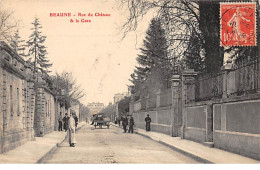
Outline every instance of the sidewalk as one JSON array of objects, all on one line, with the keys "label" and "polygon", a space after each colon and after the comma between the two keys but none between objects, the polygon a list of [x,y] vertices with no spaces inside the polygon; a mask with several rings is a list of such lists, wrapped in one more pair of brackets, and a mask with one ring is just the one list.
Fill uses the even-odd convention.
[{"label": "sidewalk", "polygon": [[[202,144],[188,140],[182,139],[179,137],[171,137],[171,136],[160,133],[154,132],[147,132],[143,129],[137,128],[135,132],[136,133],[143,136],[167,146],[171,148],[176,151],[180,152],[200,162],[205,163],[226,164],[259,164],[260,162],[260,161],[256,160],[236,154],[222,150],[215,148],[210,148]],[[118,125],[112,124],[114,126],[119,127]]]},{"label": "sidewalk", "polygon": [[[31,164],[40,163],[43,159],[56,150],[59,145],[66,139],[67,132],[64,132],[54,131],[48,134],[47,134],[43,137],[36,137],[36,141],[29,141],[22,145],[10,151],[0,154],[0,164]],[[85,125],[85,122],[82,122],[78,124],[77,130],[78,130]]]}]

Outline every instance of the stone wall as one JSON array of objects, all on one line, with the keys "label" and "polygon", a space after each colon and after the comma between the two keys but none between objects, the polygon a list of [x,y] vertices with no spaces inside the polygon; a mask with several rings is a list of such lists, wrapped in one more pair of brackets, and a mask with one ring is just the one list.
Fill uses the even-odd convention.
[{"label": "stone wall", "polygon": [[[179,93],[181,88],[179,82],[180,84],[180,78],[177,74],[172,77],[172,85],[171,89],[160,90],[154,95],[150,95],[145,98],[145,102],[141,99],[133,103],[133,96],[131,99],[130,106],[130,114],[132,114],[135,120],[135,123],[137,127],[145,129],[145,118],[148,113],[152,120],[151,126],[151,130],[157,132],[167,134],[173,136],[181,136],[182,116],[182,111],[181,107],[182,105],[181,96]],[[150,102],[152,98],[153,102]],[[155,103],[151,106],[151,103]]]},{"label": "stone wall", "polygon": [[26,62],[18,55],[4,42],[0,42],[0,114],[0,153],[10,150],[24,143],[29,140],[35,140],[35,136],[42,136],[58,128],[57,118],[61,112],[63,117],[65,113],[70,111],[65,109],[64,105],[62,108],[58,99],[62,100],[62,97],[54,96],[53,92],[50,89],[45,80],[41,77],[48,78],[48,75],[43,76],[42,72],[33,74],[32,65],[28,62]]},{"label": "stone wall", "polygon": [[198,106],[188,107],[186,109],[186,123],[185,138],[199,142],[206,142],[206,106],[204,105],[200,106]]},{"label": "stone wall", "polygon": [[45,113],[45,132],[48,133],[53,131],[55,126],[55,104],[54,95],[49,91],[45,89],[44,91],[45,107],[46,112]]},{"label": "stone wall", "polygon": [[[244,74],[240,67],[233,71],[229,63],[225,69],[222,77],[223,81],[214,81],[219,84],[216,86],[208,86],[208,94],[212,95],[211,88],[217,90],[219,89],[215,87],[222,85],[222,96],[217,95],[214,97],[204,97],[204,101],[202,97],[196,98],[196,95],[190,95],[191,93],[195,94],[200,94],[200,96],[206,95],[201,93],[204,91],[197,93],[194,87],[198,84],[191,82],[194,80],[195,74],[191,76],[189,75],[183,77],[183,87],[182,94],[185,100],[183,107],[183,138],[199,142],[210,142],[217,148],[223,149],[228,151],[233,152],[256,159],[260,159],[260,113],[260,95],[258,89],[257,83],[259,79],[254,78],[251,83],[250,90],[242,83],[240,83],[242,79],[236,78]],[[239,74],[234,74],[239,68],[240,70]],[[194,88],[188,92],[187,88]],[[256,78],[255,72],[251,72],[255,76]],[[192,81],[187,81],[187,77]],[[250,71],[245,74],[249,75]],[[212,80],[212,77],[207,78]],[[199,81],[206,81],[204,80],[196,80]],[[254,62],[253,65],[258,64]],[[251,65],[247,66],[251,68]],[[247,71],[247,68],[243,69]],[[234,89],[240,89],[235,91]],[[195,100],[199,99],[199,101]]]},{"label": "stone wall", "polygon": [[214,145],[214,147],[239,154],[256,159],[260,159],[260,114],[260,101],[259,99],[260,95],[255,95],[251,96],[251,98],[249,94],[247,97],[244,96],[236,99],[212,101],[199,102],[187,105],[184,107],[185,121],[184,135],[183,138],[203,143],[204,142],[212,142]]},{"label": "stone wall", "polygon": [[170,135],[172,134],[172,121],[173,123],[172,116],[172,107],[166,107],[162,108],[159,108],[151,110],[136,112],[132,113],[136,126],[139,128],[145,129],[145,118],[148,113],[152,120],[151,127],[151,131],[154,131]]},{"label": "stone wall", "polygon": [[[150,114],[152,121],[151,130],[175,136],[180,136],[184,139],[192,140],[197,142],[204,143],[211,146],[260,160],[260,95],[259,91],[260,85],[259,70],[259,62],[258,60],[240,67],[233,67],[230,62],[216,75],[200,75],[199,79],[193,70],[184,70],[181,77],[181,86],[178,86],[178,76],[173,76],[172,89],[171,88],[172,98],[172,105],[165,107],[161,107],[161,92],[157,94],[156,108],[149,108],[149,102],[146,102],[146,107],[140,107],[141,100],[136,102],[132,101],[129,106],[133,108],[132,113],[135,119],[137,127],[141,128],[145,128],[145,124],[144,119],[146,114]],[[250,78],[247,83],[243,82],[246,76]],[[255,68],[250,70],[251,67]]]},{"label": "stone wall", "polygon": [[16,53],[12,51],[10,47],[3,42],[0,42],[0,74],[1,104],[1,108],[0,113],[1,121],[0,125],[1,147],[0,152],[4,152],[16,147],[24,143],[29,140],[34,140],[34,133],[32,124],[33,120],[34,104],[34,100],[33,83],[29,80],[30,74],[30,68],[26,64],[23,59],[19,57]]},{"label": "stone wall", "polygon": [[[2,97],[0,97],[0,110],[1,108],[0,113],[0,145],[1,143],[0,148],[0,153],[4,152],[3,151],[3,126],[4,126],[3,115],[4,110],[6,110],[6,108],[4,108],[5,103],[4,102],[4,98],[6,95],[6,91],[4,95],[3,82],[3,71],[4,71],[2,67],[0,67],[0,93]],[[0,62],[2,61],[0,57]],[[1,52],[0,54],[1,56]]]},{"label": "stone wall", "polygon": [[214,134],[214,143],[215,147],[226,150],[230,151],[253,158],[260,159],[260,122],[260,100],[251,100],[249,101],[233,102],[217,104],[213,105],[214,121],[214,128],[213,126]]},{"label": "stone wall", "polygon": [[35,128],[35,135],[38,136],[43,136],[48,133],[53,131],[55,129],[55,125],[56,117],[55,119],[56,114],[55,107],[55,100],[54,96],[49,89],[48,89],[44,87],[38,87],[36,91],[37,91],[36,96],[36,108],[34,124]]}]

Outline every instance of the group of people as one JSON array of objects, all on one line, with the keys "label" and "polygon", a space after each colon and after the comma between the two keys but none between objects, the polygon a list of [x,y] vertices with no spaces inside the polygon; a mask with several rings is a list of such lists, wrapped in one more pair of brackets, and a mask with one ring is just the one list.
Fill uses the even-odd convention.
[{"label": "group of people", "polygon": [[[68,137],[69,143],[71,147],[75,147],[76,141],[75,136],[76,128],[78,124],[78,119],[76,115],[77,114],[72,114],[71,112],[69,117],[67,113],[66,113],[64,117],[62,119],[62,115],[60,112],[60,116],[58,120],[59,125],[58,129],[59,131],[63,131],[64,128],[65,132],[69,133],[68,134]],[[63,126],[63,129],[62,128]]]},{"label": "group of people", "polygon": [[127,131],[127,127],[128,129],[128,133],[133,133],[134,121],[133,117],[131,116],[133,115],[129,115],[128,117],[125,115],[123,115],[123,117],[121,119],[124,131],[125,134]]},{"label": "group of people", "polygon": [[[128,117],[125,115],[124,114],[121,118],[117,118],[115,119],[115,123],[118,123],[120,127],[120,121],[122,122],[123,130],[124,128],[124,133],[126,133],[128,128],[128,133],[133,133],[134,121],[134,117],[133,119],[132,115],[129,115]],[[148,113],[145,119],[146,125],[146,130],[148,133],[151,129],[151,121],[152,121],[149,115]]]}]

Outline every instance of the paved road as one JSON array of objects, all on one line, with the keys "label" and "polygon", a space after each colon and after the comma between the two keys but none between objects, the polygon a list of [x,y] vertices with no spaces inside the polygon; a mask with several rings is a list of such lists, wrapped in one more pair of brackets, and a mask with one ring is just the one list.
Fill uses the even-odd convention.
[{"label": "paved road", "polygon": [[67,163],[71,164],[76,163],[78,164],[83,163],[99,164],[122,163],[126,163],[130,164],[134,163],[145,164],[163,164],[172,163],[170,164],[179,163],[199,163],[194,160],[180,153],[174,151],[167,147],[163,145],[141,136],[137,134],[125,134],[122,129],[116,127],[110,126],[110,129],[105,128],[101,129],[94,129],[91,125],[86,125],[76,133],[76,138],[77,142],[76,147],[70,147],[66,141],[55,151],[56,152],[42,163]]}]

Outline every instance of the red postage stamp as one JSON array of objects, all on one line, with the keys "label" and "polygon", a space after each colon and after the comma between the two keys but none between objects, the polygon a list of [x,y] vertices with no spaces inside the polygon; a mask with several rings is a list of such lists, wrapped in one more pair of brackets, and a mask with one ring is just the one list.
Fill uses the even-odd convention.
[{"label": "red postage stamp", "polygon": [[256,7],[255,3],[242,3],[236,2],[238,3],[220,3],[220,34],[221,38],[220,45],[223,46],[256,46]]}]

